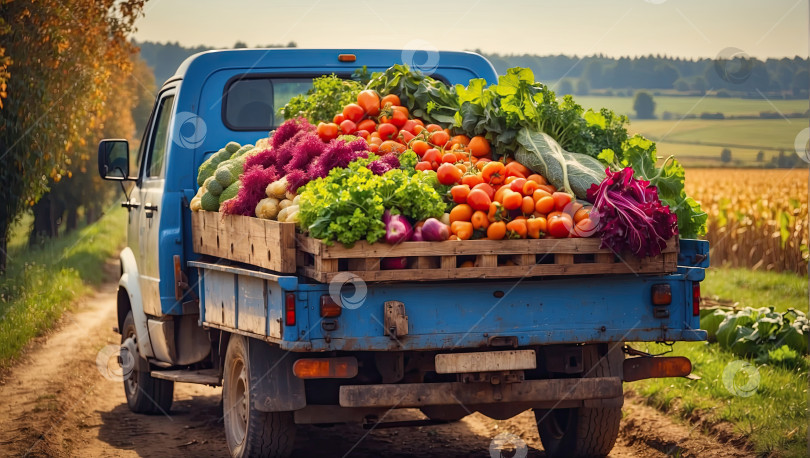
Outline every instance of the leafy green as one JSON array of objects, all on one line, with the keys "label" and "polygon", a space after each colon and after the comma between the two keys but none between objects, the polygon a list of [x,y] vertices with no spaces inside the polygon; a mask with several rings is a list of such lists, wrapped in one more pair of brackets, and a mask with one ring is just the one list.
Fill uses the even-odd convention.
[{"label": "leafy green", "polygon": [[294,96],[284,107],[279,110],[281,115],[287,120],[302,117],[314,124],[323,121],[331,122],[335,114],[342,112],[345,105],[356,102],[357,96],[362,89],[362,84],[356,81],[343,79],[333,74],[313,79],[313,87],[305,94]]},{"label": "leafy green", "polygon": [[684,189],[685,173],[683,166],[671,156],[664,161],[662,165],[658,167],[658,157],[655,143],[639,135],[635,135],[623,143],[619,153],[612,149],[604,149],[597,158],[610,165],[612,169],[617,170],[627,167],[632,167],[637,175],[657,187],[660,200],[669,207],[671,211],[677,215],[679,233],[682,238],[696,238],[705,234],[706,230],[707,213],[703,211],[695,200],[687,196]]},{"label": "leafy green", "polygon": [[383,72],[372,73],[371,79],[364,89],[376,90],[379,94],[394,94],[398,96],[403,106],[407,107],[411,115],[428,123],[436,123],[450,126],[454,121],[454,117],[459,108],[458,100],[454,88],[420,72],[411,70],[407,65],[396,64]]},{"label": "leafy green", "polygon": [[543,132],[537,132],[523,127],[517,135],[517,142],[519,146],[515,154],[515,159],[533,171],[547,178],[556,188],[561,189],[582,199],[586,197],[587,190],[594,184],[600,183],[605,177],[604,166],[595,158],[582,154],[564,151],[558,143],[549,135]]}]

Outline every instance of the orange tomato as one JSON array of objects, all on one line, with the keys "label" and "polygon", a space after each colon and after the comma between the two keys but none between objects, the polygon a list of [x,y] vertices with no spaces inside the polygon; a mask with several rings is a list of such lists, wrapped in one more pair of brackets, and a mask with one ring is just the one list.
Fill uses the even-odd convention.
[{"label": "orange tomato", "polygon": [[456,155],[450,152],[449,152],[442,154],[442,162],[447,163],[454,164],[457,160],[457,159]]},{"label": "orange tomato", "polygon": [[323,141],[329,141],[338,137],[338,125],[334,123],[326,123],[320,122],[317,127],[317,134],[319,138]]},{"label": "orange tomato", "polygon": [[546,195],[539,198],[535,203],[535,210],[542,214],[547,214],[554,210],[555,203],[553,197],[549,195]]},{"label": "orange tomato", "polygon": [[426,151],[422,157],[422,160],[429,162],[437,168],[441,161],[441,154],[439,150],[435,148],[431,148]]},{"label": "orange tomato", "polygon": [[504,164],[500,162],[492,161],[486,164],[482,170],[482,177],[484,181],[493,184],[499,184],[503,182],[505,178],[504,171]]},{"label": "orange tomato", "polygon": [[533,239],[541,238],[547,230],[547,222],[545,218],[541,217],[534,217],[526,220],[527,228],[527,234],[529,238],[535,238]]},{"label": "orange tomato", "polygon": [[487,238],[493,240],[500,240],[504,238],[506,234],[506,223],[503,221],[495,221],[490,224],[487,229]]},{"label": "orange tomato", "polygon": [[542,197],[547,196],[551,197],[551,194],[546,191],[541,189],[538,189],[533,192],[532,196],[535,202],[541,198]]},{"label": "orange tomato", "polygon": [[503,195],[502,203],[505,209],[510,210],[515,210],[521,208],[522,202],[522,197],[520,194],[510,190],[506,190]]},{"label": "orange tomato", "polygon": [[469,147],[471,154],[477,157],[482,157],[486,156],[491,153],[491,147],[489,141],[485,137],[481,136],[474,136],[467,144]]},{"label": "orange tomato", "polygon": [[573,219],[575,223],[578,223],[584,219],[589,218],[590,214],[590,210],[587,208],[583,207],[578,209],[574,214],[574,215]]},{"label": "orange tomato", "polygon": [[365,120],[360,121],[357,125],[358,130],[366,130],[373,133],[377,130],[377,126],[375,122],[373,120],[369,119],[365,119]]},{"label": "orange tomato", "polygon": [[491,202],[490,198],[484,190],[475,188],[470,191],[467,197],[467,203],[475,210],[488,211]]},{"label": "orange tomato", "polygon": [[426,142],[422,140],[415,140],[410,145],[412,150],[420,157],[424,155],[426,151],[430,149],[430,145]]},{"label": "orange tomato", "polygon": [[463,148],[467,146],[470,142],[470,138],[465,135],[456,135],[451,138],[451,143],[458,144]]},{"label": "orange tomato", "polygon": [[528,231],[527,224],[527,220],[523,219],[516,219],[506,224],[506,230],[508,231],[510,238],[526,238]]},{"label": "orange tomato", "polygon": [[487,212],[481,211],[475,211],[471,219],[471,221],[475,230],[481,229],[485,229],[489,226],[489,222]]},{"label": "orange tomato", "polygon": [[360,105],[369,116],[375,116],[379,113],[380,109],[380,97],[375,91],[371,90],[362,90],[358,95],[357,100],[357,104]]},{"label": "orange tomato", "polygon": [[546,179],[541,175],[537,174],[532,174],[528,176],[527,175],[527,179],[531,181],[535,182],[539,185],[547,185],[548,183]]},{"label": "orange tomato", "polygon": [[470,187],[465,184],[460,184],[462,185],[457,185],[453,187],[450,191],[454,202],[458,204],[465,204],[468,195],[470,191]]},{"label": "orange tomato", "polygon": [[435,132],[440,131],[442,130],[441,126],[434,124],[428,124],[426,127],[427,131],[431,133]]},{"label": "orange tomato", "polygon": [[584,218],[577,222],[576,223],[573,229],[573,234],[579,237],[589,237],[595,234],[597,228],[595,223],[589,218]]},{"label": "orange tomato", "polygon": [[568,204],[572,202],[572,196],[565,192],[554,192],[552,195],[555,205],[555,211],[563,211]]},{"label": "orange tomato", "polygon": [[545,190],[551,194],[552,194],[558,190],[554,186],[550,184],[548,185],[540,185],[539,188]]},{"label": "orange tomato", "polygon": [[451,233],[457,236],[461,240],[467,240],[471,238],[474,230],[472,222],[468,221],[456,221],[451,223]]},{"label": "orange tomato", "polygon": [[388,105],[398,106],[402,104],[401,103],[400,99],[397,95],[393,94],[389,94],[385,96],[381,100],[380,104],[380,108],[384,108]]},{"label": "orange tomato", "polygon": [[530,180],[527,180],[523,186],[522,191],[521,191],[524,196],[532,196],[533,198],[534,193],[538,188],[539,185],[535,182]]},{"label": "orange tomato", "polygon": [[380,144],[379,149],[379,153],[389,153],[393,152],[400,153],[404,152],[406,149],[405,145],[392,140],[386,140]]},{"label": "orange tomato", "polygon": [[467,204],[459,204],[451,209],[449,217],[451,223],[458,221],[470,221],[473,213],[473,210],[471,206]]},{"label": "orange tomato", "polygon": [[507,176],[518,176],[524,178],[532,174],[531,170],[521,164],[517,161],[513,161],[506,164],[505,170]]},{"label": "orange tomato", "polygon": [[434,132],[430,135],[430,142],[438,146],[443,146],[447,144],[449,140],[449,134],[441,130]]},{"label": "orange tomato", "polygon": [[[532,198],[533,197],[527,196],[522,197],[521,209],[522,213],[528,215],[532,214],[535,210],[535,203]],[[519,194],[518,192],[514,194]]]},{"label": "orange tomato", "polygon": [[503,203],[503,196],[506,191],[510,190],[509,187],[510,186],[502,185],[498,187],[497,188],[493,200]]},{"label": "orange tomato", "polygon": [[472,188],[479,184],[484,183],[484,181],[480,175],[476,174],[469,174],[462,177],[462,184],[466,184]]}]

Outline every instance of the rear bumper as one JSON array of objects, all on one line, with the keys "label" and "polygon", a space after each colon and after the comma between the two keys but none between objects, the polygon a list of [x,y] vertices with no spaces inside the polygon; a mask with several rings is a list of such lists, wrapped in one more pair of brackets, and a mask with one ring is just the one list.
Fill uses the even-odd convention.
[{"label": "rear bumper", "polygon": [[623,396],[621,379],[617,377],[598,377],[596,378],[585,378],[534,380],[497,385],[485,383],[464,383],[458,382],[438,383],[360,385],[345,385],[340,388],[340,406],[345,407],[394,407],[398,408],[453,404],[474,405],[501,403],[537,403],[563,401],[578,401],[615,398]]}]

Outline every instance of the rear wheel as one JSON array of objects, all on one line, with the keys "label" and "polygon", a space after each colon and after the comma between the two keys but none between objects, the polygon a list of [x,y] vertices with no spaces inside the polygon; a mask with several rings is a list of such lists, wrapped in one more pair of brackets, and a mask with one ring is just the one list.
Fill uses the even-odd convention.
[{"label": "rear wheel", "polygon": [[263,412],[256,409],[251,400],[251,392],[261,374],[252,374],[248,348],[249,342],[242,336],[232,335],[229,340],[225,358],[223,385],[223,416],[227,443],[232,456],[237,457],[261,456],[266,457],[283,457],[291,455],[295,434],[295,426],[292,412]]},{"label": "rear wheel", "polygon": [[[168,414],[172,406],[174,382],[160,379],[153,378],[148,371],[139,371],[137,361],[130,372],[126,374],[123,382],[127,401],[130,410],[136,413],[153,414]],[[122,329],[122,344],[131,337],[137,350],[137,335],[133,316],[131,310],[125,318]],[[140,354],[134,354],[132,358],[140,358]]]}]

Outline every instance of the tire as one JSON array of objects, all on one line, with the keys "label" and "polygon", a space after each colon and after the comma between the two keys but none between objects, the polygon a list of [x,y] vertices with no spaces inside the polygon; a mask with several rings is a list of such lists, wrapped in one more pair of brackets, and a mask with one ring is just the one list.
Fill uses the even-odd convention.
[{"label": "tire", "polygon": [[257,456],[268,457],[287,457],[292,453],[295,435],[295,426],[292,412],[263,412],[255,409],[250,394],[257,381],[257,375],[252,373],[248,349],[249,342],[243,336],[231,335],[226,352],[223,382],[223,416],[227,443],[232,456],[241,458]]},{"label": "tire", "polygon": [[[621,402],[617,407],[573,408],[534,411],[540,438],[547,456],[551,457],[564,456],[588,457],[593,456],[607,456],[612,449],[618,437],[621,417]],[[583,365],[586,369],[585,377],[606,377],[611,375],[611,365],[621,364],[622,357],[618,360],[614,357],[600,357],[597,346],[591,345],[583,349]]]},{"label": "tire", "polygon": [[[173,399],[174,382],[160,379],[153,378],[149,373],[137,370],[138,364],[135,364],[128,376],[123,381],[126,398],[130,410],[136,413],[147,414],[162,414],[166,415],[170,412]],[[131,310],[125,318],[122,329],[122,344],[129,336],[134,339],[137,347],[137,335],[133,316]],[[134,358],[140,358],[140,354],[135,354]]]},{"label": "tire", "polygon": [[459,421],[469,414],[468,413],[467,409],[460,405],[444,405],[440,406],[426,406],[420,408],[421,412],[431,420],[436,421],[447,422],[447,423]]}]

